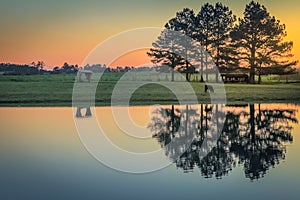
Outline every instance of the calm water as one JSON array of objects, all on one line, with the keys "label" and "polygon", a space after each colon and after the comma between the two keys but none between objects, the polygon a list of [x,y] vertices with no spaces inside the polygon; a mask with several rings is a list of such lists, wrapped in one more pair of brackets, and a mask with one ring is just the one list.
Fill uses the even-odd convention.
[{"label": "calm water", "polygon": [[[91,111],[91,117],[75,118],[83,122],[89,122],[92,118],[97,117],[100,124],[110,140],[119,147],[130,151],[143,153],[162,149],[166,157],[173,153],[172,148],[168,148],[168,144],[181,135],[177,132],[188,134],[194,129],[196,137],[180,157],[176,157],[171,165],[165,168],[154,172],[143,174],[129,174],[114,170],[100,163],[86,150],[79,138],[74,121],[72,108],[0,108],[0,122],[1,126],[0,143],[0,199],[155,199],[270,199],[299,199],[300,193],[300,158],[298,154],[300,150],[300,126],[297,120],[300,120],[299,105],[273,104],[256,105],[228,106],[220,112],[217,105],[146,107],[130,107],[129,112],[133,122],[138,126],[145,127],[148,131],[144,133],[131,133],[137,136],[139,134],[146,138],[139,140],[121,131],[115,123],[110,107],[99,107]],[[217,123],[222,123],[223,127],[215,146],[204,157],[200,159],[198,155],[205,143],[205,138],[209,137],[211,128]],[[212,112],[217,109],[217,120],[212,117]],[[84,109],[80,114],[85,115]]]}]

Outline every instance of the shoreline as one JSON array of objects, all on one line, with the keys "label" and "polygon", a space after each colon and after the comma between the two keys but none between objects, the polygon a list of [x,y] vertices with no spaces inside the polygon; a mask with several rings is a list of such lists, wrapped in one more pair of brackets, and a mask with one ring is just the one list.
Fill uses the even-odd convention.
[{"label": "shoreline", "polygon": [[[44,102],[46,103],[0,103],[0,108],[6,108],[13,107],[11,108],[25,107],[23,108],[30,107],[71,107],[77,107],[71,104],[73,103],[65,103],[61,102],[55,103],[48,103]],[[250,101],[252,102],[246,101],[228,101],[224,103],[219,103],[217,104],[234,105],[239,105],[260,104],[287,104],[298,105],[300,104],[300,100],[296,101],[278,100],[274,100],[276,101]],[[150,102],[134,102],[130,104],[129,104],[130,107],[141,106],[162,105],[173,105],[171,104],[177,105],[181,105],[177,102],[173,101],[152,101]],[[94,104],[90,106],[92,107],[109,107],[112,105],[108,102],[97,102]],[[183,105],[211,104],[211,102],[203,101],[198,101],[198,103],[189,103]],[[113,105],[116,106],[124,107],[128,106],[128,105],[122,104],[116,104],[118,105]],[[215,104],[217,103],[212,103]]]}]

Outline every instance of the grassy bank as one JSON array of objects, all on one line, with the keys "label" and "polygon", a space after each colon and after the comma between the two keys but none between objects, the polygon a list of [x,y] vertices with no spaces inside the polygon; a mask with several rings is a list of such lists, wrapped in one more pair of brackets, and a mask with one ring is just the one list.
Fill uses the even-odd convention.
[{"label": "grassy bank", "polygon": [[[0,106],[72,106],[72,100],[73,85],[75,80],[75,75],[47,75],[25,76],[6,76],[0,75]],[[296,80],[289,80],[288,85],[285,78],[275,79],[279,77],[265,77],[263,85],[233,84],[225,84],[225,87],[228,103],[268,103],[272,102],[277,103],[283,102],[290,103],[300,103],[300,83]],[[153,84],[149,84],[140,88],[131,96],[131,105],[163,104],[176,103],[177,99],[173,93],[167,89],[161,86]],[[96,105],[109,105],[113,89],[116,83],[122,75],[122,73],[105,73],[98,85],[96,96]],[[191,82],[191,85],[194,89],[200,103],[210,103],[210,95],[204,92],[204,83],[195,82]],[[167,75],[163,75],[159,80],[164,81],[168,78]],[[178,84],[181,80],[179,76],[174,84]],[[132,84],[133,80],[129,80],[124,84]],[[149,78],[150,76],[146,75],[142,78]],[[92,81],[95,81],[95,73]],[[139,77],[134,81],[139,81],[138,78],[143,79]]]}]

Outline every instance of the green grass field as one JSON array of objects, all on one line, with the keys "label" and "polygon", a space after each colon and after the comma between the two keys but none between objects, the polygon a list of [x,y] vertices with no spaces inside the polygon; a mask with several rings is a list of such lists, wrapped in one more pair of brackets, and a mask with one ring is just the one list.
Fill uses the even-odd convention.
[{"label": "green grass field", "polygon": [[[75,79],[75,75],[45,75],[23,76],[6,76],[0,75],[0,106],[72,106],[72,97],[73,87]],[[259,85],[239,84],[225,84],[227,99],[227,103],[272,103],[270,102],[300,103],[300,89],[299,74],[288,76],[288,84],[285,77],[272,76],[263,78],[263,84]],[[149,84],[140,88],[131,96],[131,105],[164,104],[177,103],[175,95],[169,90],[157,84]],[[123,74],[121,73],[105,73],[98,84],[96,96],[96,105],[110,105],[112,91],[116,83]],[[194,82],[190,82],[200,103],[210,103],[210,97],[209,93],[204,93],[204,83]],[[151,75],[145,73],[144,75],[135,78],[135,80],[128,80],[123,84],[131,84],[135,81],[147,80],[151,81]],[[162,74],[161,77],[155,77],[162,82],[170,79],[170,74]],[[180,77],[175,77],[176,81],[172,84],[177,84],[180,88],[180,81],[181,83],[185,80]],[[98,74],[93,74],[92,81],[96,81]],[[194,76],[191,80],[197,80]]]}]

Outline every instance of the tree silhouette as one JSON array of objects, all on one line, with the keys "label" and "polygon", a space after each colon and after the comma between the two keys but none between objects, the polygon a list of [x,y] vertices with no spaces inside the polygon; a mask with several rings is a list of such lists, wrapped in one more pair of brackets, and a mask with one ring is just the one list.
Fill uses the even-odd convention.
[{"label": "tree silhouette", "polygon": [[179,109],[175,109],[173,104],[171,109],[166,108],[162,108],[158,109],[153,113],[152,122],[147,126],[153,133],[153,137],[156,138],[163,148],[165,148],[167,155],[170,159],[174,161],[178,159],[178,156],[182,155],[190,146],[197,134],[196,132],[197,128],[197,124],[196,122],[199,118],[198,114],[194,109],[187,105],[184,110],[183,108]]},{"label": "tree silhouette", "polygon": [[241,130],[239,135],[232,144],[231,150],[239,157],[239,163],[244,163],[244,170],[247,178],[256,179],[263,177],[269,168],[273,167],[285,158],[285,148],[284,143],[294,141],[291,132],[292,128],[290,123],[298,123],[295,117],[295,110],[261,110],[259,105],[258,112],[255,112],[255,108],[253,104],[249,106],[249,113],[245,113],[243,117],[249,120],[244,123],[240,123],[240,128]]},{"label": "tree silhouette", "polygon": [[288,61],[292,56],[291,51],[293,46],[293,42],[283,42],[284,39],[287,34],[285,25],[280,23],[280,21],[270,14],[264,6],[257,2],[251,1],[246,7],[244,14],[244,18],[240,18],[238,25],[235,26],[231,34],[232,40],[239,53],[239,57],[242,61],[242,64],[247,65],[250,69],[249,83],[255,83],[255,78],[256,70],[258,70],[259,77],[261,75],[260,70],[263,67],[276,67],[280,66],[285,67],[289,67],[296,64],[296,61]]},{"label": "tree silhouette", "polygon": [[46,72],[43,68],[39,67],[37,67],[35,62],[34,62],[29,65],[21,65],[17,64],[3,63],[0,64],[0,71],[3,72],[4,75],[37,75],[42,74]]},{"label": "tree silhouette", "polygon": [[179,131],[180,121],[181,116],[180,110],[174,108],[174,104],[173,106],[172,104],[171,109],[164,108],[160,108],[154,112],[154,116],[152,118],[152,122],[148,127],[153,133],[153,137],[158,139],[159,142],[164,146],[170,143],[171,139],[175,137],[175,132]]},{"label": "tree silhouette", "polygon": [[[181,12],[176,12],[176,17],[170,20],[170,25],[172,25],[167,28],[170,30],[177,31],[184,35],[184,36],[188,36],[191,37],[193,30],[194,23],[195,19],[195,16],[194,11],[188,8],[184,8]],[[184,55],[184,67],[182,67],[186,74],[186,80],[189,81],[189,72],[192,72],[190,67],[192,67],[190,63],[193,58],[195,53],[191,47],[191,45],[190,40],[185,39],[188,37],[182,37],[179,41],[180,52],[182,52],[181,55]]]},{"label": "tree silhouette", "polygon": [[191,42],[191,40],[187,39],[187,36],[191,36],[192,32],[192,28],[194,23],[194,11],[187,8],[184,8],[181,12],[177,12],[175,17],[169,20],[165,26],[165,30],[162,31],[160,36],[158,37],[157,41],[151,45],[155,48],[151,48],[147,54],[154,59],[150,60],[155,64],[160,63],[168,66],[172,68],[172,81],[174,81],[174,70],[177,66],[183,68],[186,73],[186,80],[189,81],[189,74],[191,66],[190,62],[192,59],[194,54]]},{"label": "tree silhouette", "polygon": [[[225,117],[220,111],[216,119],[226,117],[224,126],[221,134],[214,148],[202,158],[199,156],[205,147],[207,140],[204,139],[209,137],[208,126],[218,127],[218,120],[212,121],[211,114],[211,109],[206,105],[204,110],[202,104],[200,109],[192,109],[187,106],[185,111],[178,112],[177,121],[179,124],[180,114],[187,121],[181,122],[184,124],[185,134],[192,134],[187,132],[198,125],[198,132],[197,137],[193,139],[188,148],[181,145],[179,148],[186,148],[179,158],[173,157],[177,167],[182,169],[186,172],[193,171],[195,167],[198,167],[205,178],[210,178],[212,177],[221,178],[226,175],[238,164],[244,166],[245,177],[251,180],[261,178],[266,174],[270,167],[275,167],[281,160],[285,159],[286,152],[285,147],[285,142],[292,142],[293,138],[291,134],[292,128],[291,123],[298,123],[295,115],[296,111],[291,109],[261,109],[260,105],[256,105],[256,111],[254,105],[248,105],[249,110],[229,110]],[[170,137],[161,136],[166,131],[162,131],[158,134],[153,134],[164,147],[176,138],[174,134]],[[174,154],[174,146],[165,148],[167,156]],[[156,113],[156,118],[161,118],[158,113],[172,113],[172,109],[166,109],[166,112],[161,110]],[[172,130],[171,128],[167,129],[158,127],[154,130]],[[167,115],[166,122],[173,118]],[[176,128],[175,133],[181,130]],[[170,123],[165,123],[170,127]]]},{"label": "tree silhouette", "polygon": [[[202,6],[199,12],[196,17],[193,38],[200,42],[200,43],[204,48],[207,53],[211,53],[210,49],[212,41],[213,29],[214,8],[211,4],[207,3],[206,4]],[[201,58],[200,71],[201,76],[201,80],[199,81],[203,82],[203,77],[204,65],[206,68],[206,81],[208,81],[208,72],[207,74],[208,67],[208,63],[209,59],[207,54],[204,55],[204,51],[200,53]]]},{"label": "tree silhouette", "polygon": [[[201,9],[197,15],[195,20],[194,27],[194,31],[192,37],[200,43],[204,47],[206,52],[210,53],[218,69],[220,68],[224,71],[229,65],[236,65],[236,58],[235,60],[236,53],[233,48],[230,44],[230,32],[232,31],[234,23],[236,20],[236,18],[228,7],[220,3],[217,3],[214,5],[207,3],[201,7]],[[212,62],[207,55],[203,55],[201,51],[199,56],[201,60],[200,67],[200,74],[203,75],[203,66],[206,65],[206,82],[208,79],[208,65]],[[218,82],[218,70],[216,70],[216,82]],[[201,77],[201,82],[203,82],[203,77]]]},{"label": "tree silhouette", "polygon": [[[230,32],[232,31],[234,24],[236,20],[236,17],[230,9],[226,6],[221,3],[216,3],[214,9],[213,21],[212,26],[213,24],[212,30],[213,28],[212,37],[212,57],[213,57],[217,67],[220,71],[220,68],[225,69],[231,65],[236,65],[236,58],[235,60],[236,53],[235,49],[230,45]],[[219,75],[217,71],[216,76],[216,82],[218,82],[218,77]]]},{"label": "tree silhouette", "polygon": [[183,64],[184,63],[184,59],[182,57],[175,53],[178,48],[178,41],[176,41],[177,37],[173,34],[173,32],[168,31],[168,27],[172,26],[168,23],[164,26],[167,28],[163,30],[157,40],[151,45],[153,46],[147,54],[151,58],[151,62],[155,64],[160,64],[165,65],[171,68],[172,74],[172,79],[170,80],[174,81],[174,72],[175,68]]}]

